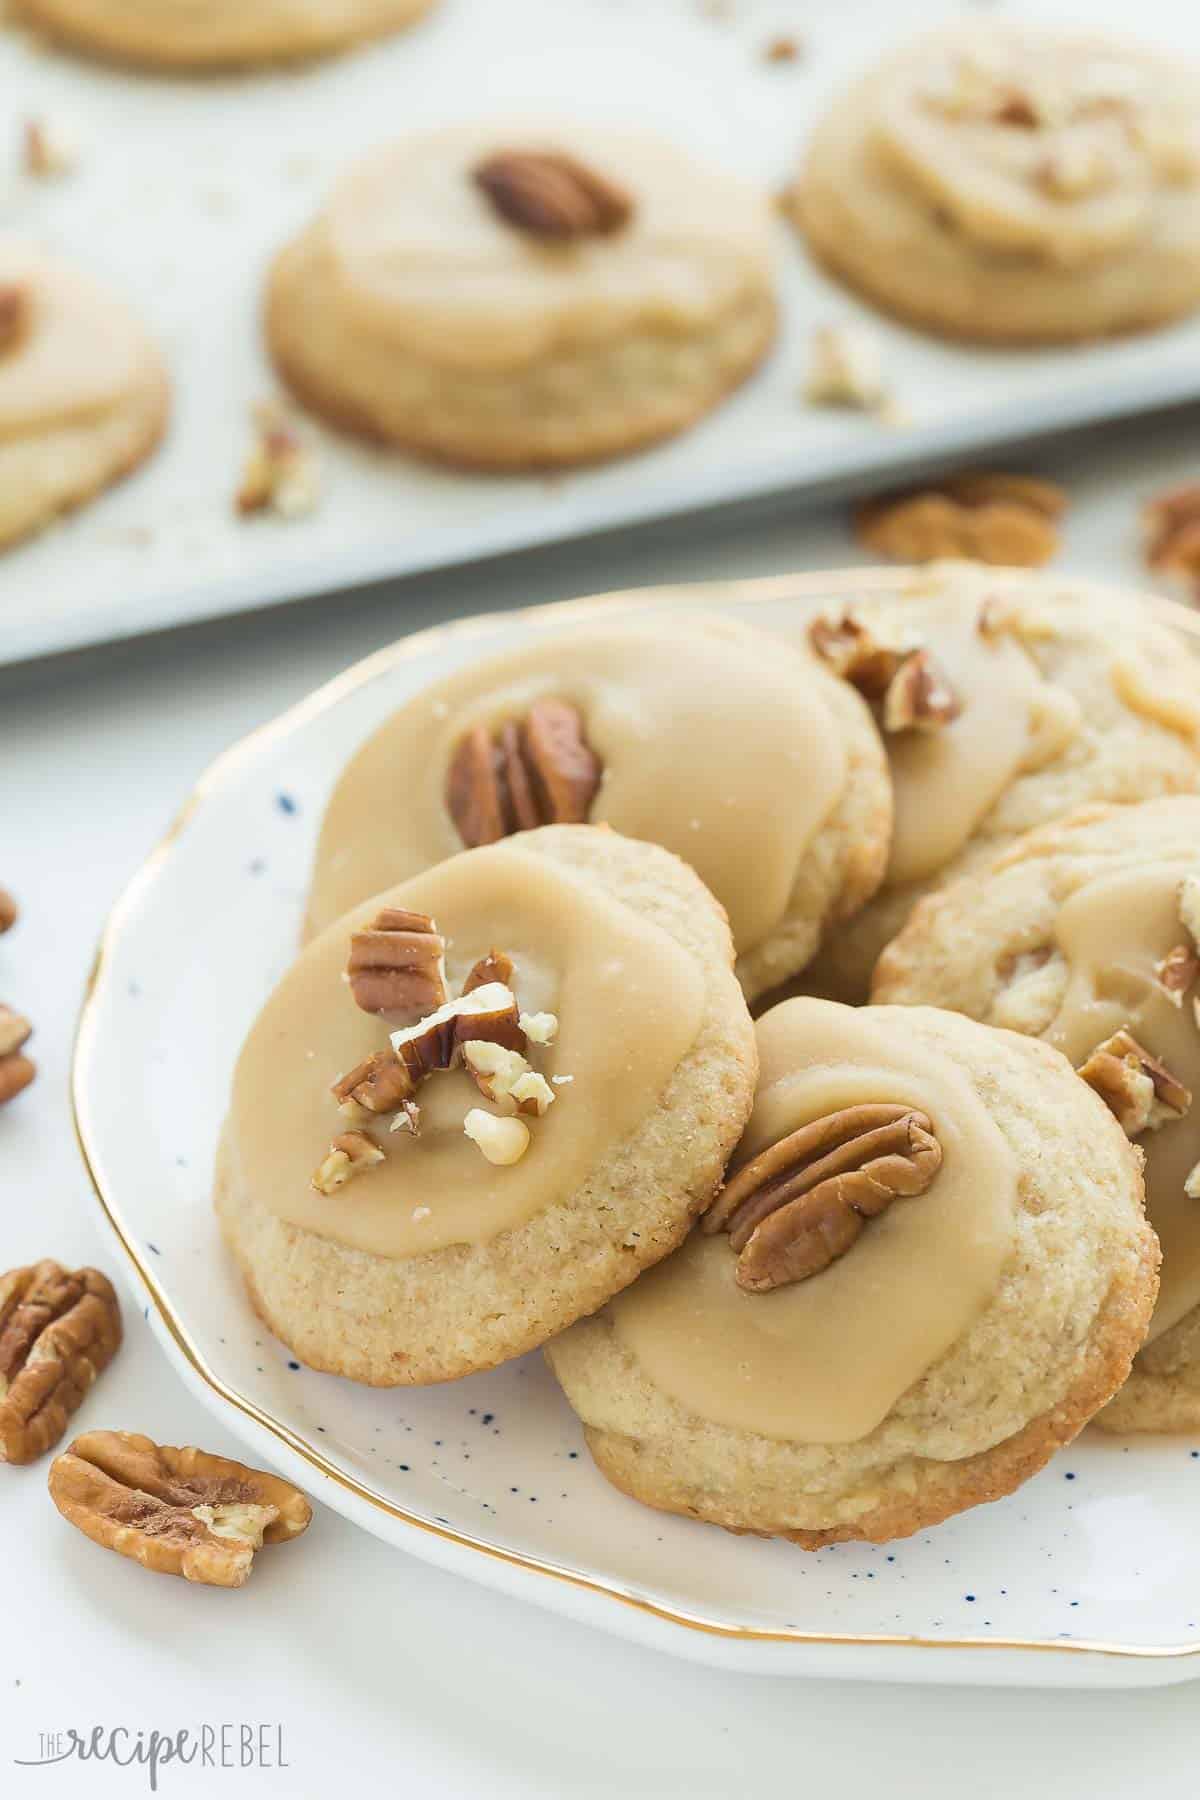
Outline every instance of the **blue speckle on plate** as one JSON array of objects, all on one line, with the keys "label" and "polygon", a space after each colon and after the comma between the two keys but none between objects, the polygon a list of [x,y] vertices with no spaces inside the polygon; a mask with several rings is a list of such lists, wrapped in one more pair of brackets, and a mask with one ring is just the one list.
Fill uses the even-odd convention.
[{"label": "blue speckle on plate", "polygon": [[298,1371],[301,1366],[299,1362],[294,1360],[289,1360],[287,1367],[293,1371]]},{"label": "blue speckle on plate", "polygon": [[294,797],[285,791],[280,791],[276,797],[276,803],[279,810],[286,815],[291,816],[296,814],[299,810],[298,803]]},{"label": "blue speckle on plate", "polygon": [[158,1246],[148,1240],[147,1241],[147,1246],[150,1251],[157,1256],[162,1254],[158,1247]]}]

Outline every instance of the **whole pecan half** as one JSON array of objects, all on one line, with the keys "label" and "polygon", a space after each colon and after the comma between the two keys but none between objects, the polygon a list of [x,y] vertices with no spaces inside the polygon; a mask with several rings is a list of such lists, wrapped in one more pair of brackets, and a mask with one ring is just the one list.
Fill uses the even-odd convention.
[{"label": "whole pecan half", "polygon": [[392,908],[382,910],[367,929],[353,933],[346,971],[354,1000],[362,1011],[383,1016],[398,1026],[414,1022],[439,1007],[446,999],[444,968],[445,943],[431,918],[421,913]]},{"label": "whole pecan half", "polygon": [[0,1277],[0,1461],[27,1465],[58,1443],[71,1417],[94,1381],[113,1358],[123,1336],[117,1295],[105,1275],[91,1268],[69,1272],[49,1258],[33,1266],[15,1269]]},{"label": "whole pecan half", "polygon": [[600,783],[601,765],[584,738],[582,717],[576,707],[554,698],[535,701],[523,719],[505,723],[494,738],[483,725],[475,726],[461,738],[448,764],[444,802],[466,847],[494,842],[517,832],[550,823],[585,823]]},{"label": "whole pecan half", "polygon": [[35,1079],[37,1065],[24,1053],[24,1047],[32,1033],[32,1026],[28,1020],[5,1005],[0,1004],[0,1106],[12,1099]]},{"label": "whole pecan half", "polygon": [[1192,1094],[1163,1063],[1144,1048],[1126,1027],[1121,1029],[1096,1048],[1077,1072],[1102,1099],[1131,1139],[1184,1116],[1190,1108]]},{"label": "whole pecan half", "polygon": [[304,1532],[311,1520],[311,1507],[302,1493],[282,1479],[191,1447],[158,1446],[148,1437],[124,1432],[100,1431],[82,1434],[51,1465],[48,1488],[59,1513],[95,1542],[141,1563],[145,1568],[217,1587],[240,1587],[247,1579],[255,1551],[263,1544],[282,1543]]},{"label": "whole pecan half", "polygon": [[701,1224],[708,1234],[726,1230],[737,1256],[736,1281],[746,1291],[761,1294],[819,1273],[853,1246],[870,1218],[880,1215],[896,1198],[918,1195],[928,1189],[942,1163],[942,1152],[928,1115],[902,1104],[866,1104],[845,1108],[800,1128],[754,1158],[734,1175]]},{"label": "whole pecan half", "polygon": [[561,242],[583,237],[611,235],[624,227],[632,217],[633,200],[622,188],[568,154],[528,150],[512,150],[495,153],[473,168],[472,177],[499,216],[508,224],[537,238]]},{"label": "whole pecan half", "polygon": [[1058,522],[1068,502],[1064,490],[1035,478],[987,472],[953,474],[918,490],[869,500],[855,511],[855,530],[859,539],[869,550],[902,562],[920,563],[944,557],[959,557],[987,564],[1036,567],[1050,561],[1058,546]]}]

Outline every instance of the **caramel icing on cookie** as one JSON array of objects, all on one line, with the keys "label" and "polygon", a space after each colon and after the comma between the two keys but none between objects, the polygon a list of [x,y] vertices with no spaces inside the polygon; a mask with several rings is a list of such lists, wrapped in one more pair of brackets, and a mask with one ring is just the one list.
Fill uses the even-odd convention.
[{"label": "caramel icing on cookie", "polygon": [[984,254],[1018,255],[1059,266],[1081,266],[1118,255],[1158,228],[1155,208],[1164,193],[1194,191],[1200,180],[1200,90],[1192,74],[1155,55],[1098,39],[994,26],[982,31],[976,26],[926,40],[890,64],[877,86],[873,145],[891,176],[945,216],[950,227]]},{"label": "caramel icing on cookie", "polygon": [[[388,146],[360,161],[338,184],[313,230],[336,283],[339,303],[355,330],[441,366],[492,371],[516,368],[559,350],[608,342],[635,328],[692,329],[718,318],[753,287],[769,288],[771,256],[767,202],[737,179],[705,168],[648,134],[574,125],[533,130],[515,123],[509,127],[451,127]],[[473,178],[473,171],[498,151],[565,151],[605,179],[618,181],[631,199],[630,217],[618,231],[563,243],[545,241],[504,222]]]},{"label": "caramel icing on cookie", "polygon": [[[229,1183],[254,1196],[287,1223],[381,1257],[404,1258],[452,1245],[486,1243],[582,1186],[590,1171],[658,1106],[662,1092],[696,1039],[705,1009],[704,978],[694,959],[663,929],[568,869],[507,843],[478,848],[367,902],[325,930],[283,978],[250,1032],[237,1066],[227,1138]],[[344,1125],[329,1091],[331,1083],[388,1043],[387,1026],[355,1005],[343,977],[351,935],[371,922],[383,905],[429,914],[446,939],[446,987],[455,996],[475,962],[496,947],[513,959],[511,982],[523,1013],[554,1013],[559,1025],[552,1043],[529,1052],[557,1099],[534,1125],[529,1151],[513,1166],[492,1166],[464,1134],[465,1115],[485,1102],[462,1067],[432,1076],[419,1089],[420,1133],[389,1133],[387,1117],[371,1132],[386,1157],[333,1196],[314,1190],[311,1175]]]},{"label": "caramel icing on cookie", "polygon": [[1006,634],[987,635],[979,628],[979,616],[950,596],[922,616],[921,638],[931,646],[960,706],[957,717],[937,730],[900,732],[886,738],[895,796],[895,826],[888,880],[891,885],[920,880],[936,873],[964,848],[981,822],[1018,774],[1037,769],[1060,754],[1078,729],[1081,713],[1074,696],[1045,679],[1020,641]]},{"label": "caramel icing on cookie", "polygon": [[453,854],[463,843],[446,804],[447,773],[463,737],[476,726],[495,732],[543,698],[566,702],[578,709],[587,742],[602,771],[587,821],[665,846],[691,864],[728,913],[737,950],[744,953],[764,940],[785,915],[802,858],[840,798],[849,767],[843,737],[804,658],[716,620],[680,614],[643,628],[635,622],[552,633],[527,648],[489,660],[447,680],[394,715],[356,755],[335,791],[322,828],[310,907],[310,925],[318,930],[362,897]]},{"label": "caramel icing on cookie", "polygon": [[11,238],[0,237],[0,288],[21,295],[21,324],[9,343],[0,348],[0,443],[63,425],[89,420],[113,407],[139,386],[147,353],[146,339],[137,321],[121,303],[87,278]]},{"label": "caramel icing on cookie", "polygon": [[755,1108],[732,1166],[736,1169],[801,1126],[847,1107],[884,1102],[909,1104],[929,1117],[942,1152],[942,1165],[925,1193],[897,1201],[870,1223],[850,1250],[820,1274],[769,1293],[746,1293],[734,1282],[735,1258],[726,1237],[693,1233],[681,1249],[610,1303],[614,1337],[635,1357],[652,1383],[700,1418],[787,1442],[852,1443],[874,1431],[899,1399],[970,1327],[993,1295],[1013,1242],[1018,1176],[1014,1154],[972,1084],[948,1058],[913,1045],[895,1012],[886,1019],[814,999],[798,999],[773,1008],[758,1024],[761,1071]]},{"label": "caramel icing on cookie", "polygon": [[[1124,1028],[1194,1096],[1193,1106],[1200,1108],[1200,1030],[1189,992],[1176,1005],[1155,971],[1172,950],[1195,947],[1179,913],[1183,879],[1197,876],[1200,865],[1153,863],[1088,880],[1062,903],[1055,926],[1055,944],[1069,968],[1066,990],[1054,1019],[1041,1034],[1079,1067],[1109,1038]],[[1182,1118],[1171,1118],[1136,1139],[1144,1152],[1148,1215],[1163,1248],[1159,1297],[1149,1336],[1152,1341],[1200,1303],[1200,1201],[1185,1192],[1185,1184],[1200,1158],[1200,1112],[1189,1108]]]}]

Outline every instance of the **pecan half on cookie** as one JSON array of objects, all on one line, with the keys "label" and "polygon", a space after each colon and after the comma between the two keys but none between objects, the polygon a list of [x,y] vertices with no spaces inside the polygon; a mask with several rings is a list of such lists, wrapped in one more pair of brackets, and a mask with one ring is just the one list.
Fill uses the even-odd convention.
[{"label": "pecan half on cookie", "polygon": [[586,741],[579,709],[558,699],[536,700],[522,720],[506,722],[494,736],[481,724],[462,737],[450,761],[445,784],[445,804],[465,845],[470,849],[540,825],[585,823],[601,781],[601,764]]},{"label": "pecan half on cookie", "polygon": [[118,1299],[108,1279],[94,1268],[70,1272],[47,1259],[35,1265],[10,1271],[0,1278],[0,1461],[23,1465],[34,1461],[57,1443],[97,1375],[107,1366],[121,1344],[122,1330]]},{"label": "pecan half on cookie", "polygon": [[537,238],[562,242],[584,237],[610,235],[623,228],[632,217],[633,201],[624,190],[574,157],[562,153],[514,150],[498,152],[478,164],[472,177],[503,222]]},{"label": "pecan half on cookie", "polygon": [[737,1256],[737,1285],[760,1294],[819,1273],[854,1246],[869,1219],[880,1215],[895,1199],[924,1193],[941,1167],[942,1153],[928,1116],[901,1104],[867,1104],[845,1108],[802,1127],[759,1154],[735,1174],[702,1222],[706,1233],[726,1230]]},{"label": "pecan half on cookie", "polygon": [[304,1532],[311,1520],[311,1507],[302,1493],[282,1479],[191,1447],[158,1446],[147,1437],[132,1433],[99,1431],[81,1435],[50,1467],[49,1490],[55,1505],[65,1518],[95,1542],[141,1563],[144,1568],[219,1587],[239,1587],[247,1580],[255,1551],[262,1545],[284,1542]]}]

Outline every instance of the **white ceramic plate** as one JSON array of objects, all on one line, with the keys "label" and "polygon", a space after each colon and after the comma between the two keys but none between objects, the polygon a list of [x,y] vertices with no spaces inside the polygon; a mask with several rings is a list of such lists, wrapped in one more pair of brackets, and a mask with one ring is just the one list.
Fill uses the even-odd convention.
[{"label": "white ceramic plate", "polygon": [[537,1355],[444,1388],[375,1391],[302,1369],[256,1320],[219,1238],[209,1201],[211,1167],[233,1063],[245,1029],[294,953],[315,834],[327,794],[345,759],[389,712],[417,689],[468,659],[602,609],[697,604],[727,607],[768,626],[801,597],[894,587],[907,577],[875,571],[658,590],[465,621],[413,637],[368,659],[226,754],[202,780],[166,839],[128,889],[107,928],[80,1028],[73,1085],[79,1134],[102,1210],[143,1289],[152,1325],[185,1381],[249,1446],[338,1511],[405,1551],[615,1632],[703,1662],[781,1674],[831,1674],[870,1678],[1112,1685],[1167,1682],[1200,1673],[1200,1442],[1090,1439],[1077,1443],[1016,1495],[884,1549],[844,1545],[813,1554],[654,1513],[619,1495],[589,1465],[578,1424]]},{"label": "white ceramic plate", "polygon": [[[618,123],[649,119],[676,141],[773,189],[792,174],[805,135],[827,97],[891,41],[962,10],[955,0],[889,0],[885,7],[805,0],[804,8],[747,0],[713,23],[695,1],[446,0],[417,28],[355,54],[291,71],[200,81],[143,76],[36,49],[14,31],[0,32],[0,143],[15,142],[23,116],[64,120],[82,142],[77,172],[56,182],[0,179],[5,228],[35,237],[108,278],[141,308],[166,349],[177,396],[172,429],[162,449],[138,474],[53,530],[0,557],[0,664],[760,496],[843,492],[979,453],[980,448],[1200,396],[1200,314],[1167,330],[1106,343],[1031,352],[950,345],[873,314],[809,263],[788,226],[778,223],[781,341],[760,373],[698,428],[652,451],[554,480],[471,476],[368,450],[314,426],[326,481],[321,506],[306,520],[237,519],[230,501],[247,443],[251,405],[274,387],[257,326],[263,272],[272,254],[313,211],[346,161],[398,131],[464,117],[590,116]],[[909,424],[894,430],[863,414],[806,408],[800,400],[813,325],[832,320],[870,320],[880,336],[888,377]],[[1136,29],[1171,46],[1200,54],[1200,10],[1172,0],[1141,0]],[[1008,11],[1084,15],[1092,26],[1129,23],[1123,0],[1010,0]],[[797,64],[767,65],[761,51],[769,36],[798,21],[809,51]]]}]

